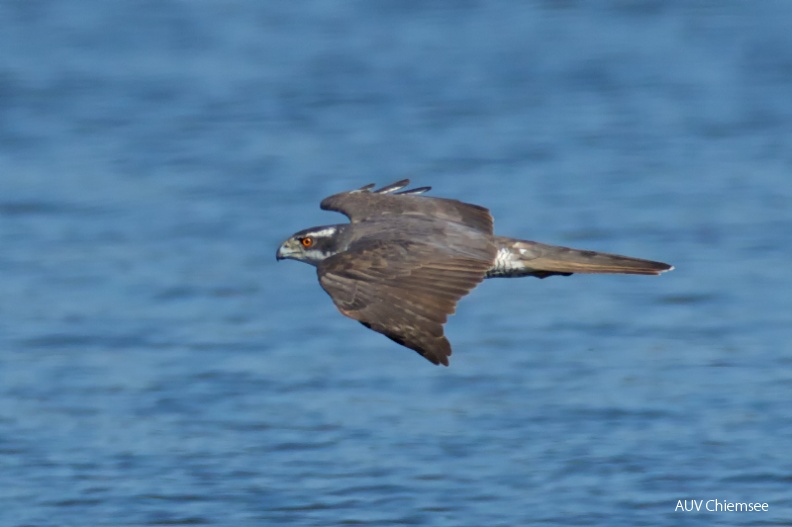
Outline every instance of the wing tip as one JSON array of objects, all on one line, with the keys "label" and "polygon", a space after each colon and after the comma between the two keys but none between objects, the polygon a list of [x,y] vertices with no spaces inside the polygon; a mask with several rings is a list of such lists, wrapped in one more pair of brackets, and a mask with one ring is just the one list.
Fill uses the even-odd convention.
[{"label": "wing tip", "polygon": [[450,344],[445,336],[441,334],[439,342],[429,347],[428,349],[424,347],[412,348],[425,358],[437,366],[441,365],[447,367],[450,365],[449,358],[452,354],[452,350]]},{"label": "wing tip", "polygon": [[398,181],[391,184],[385,186],[373,192],[375,193],[380,194],[388,194],[402,189],[410,184],[410,179],[403,179]]},{"label": "wing tip", "polygon": [[[372,192],[378,194],[414,195],[421,194],[431,190],[430,186],[419,187],[412,189],[406,189],[404,188],[410,185],[410,179],[405,178],[396,182],[392,183]],[[364,187],[366,190],[370,190],[374,185],[373,184]]]},{"label": "wing tip", "polygon": [[431,355],[418,351],[419,354],[436,366],[441,366],[449,367],[450,363],[447,355],[442,354],[438,355]]}]

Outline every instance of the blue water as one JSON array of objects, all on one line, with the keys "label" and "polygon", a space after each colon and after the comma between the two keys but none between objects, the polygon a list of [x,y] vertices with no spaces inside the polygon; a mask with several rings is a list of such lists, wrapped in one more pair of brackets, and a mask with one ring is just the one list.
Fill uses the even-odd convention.
[{"label": "blue water", "polygon": [[[608,525],[792,525],[792,278],[792,56],[790,2],[475,2],[94,2],[0,2],[0,526],[272,525]],[[327,194],[407,177],[434,193],[491,207],[499,234],[668,261],[678,269],[661,277],[581,276],[488,281],[463,300],[446,328],[454,349],[451,368],[440,368],[339,314],[305,264],[274,261],[278,243],[299,229],[344,220],[317,207]],[[768,513],[674,512],[679,499],[768,502]]]}]

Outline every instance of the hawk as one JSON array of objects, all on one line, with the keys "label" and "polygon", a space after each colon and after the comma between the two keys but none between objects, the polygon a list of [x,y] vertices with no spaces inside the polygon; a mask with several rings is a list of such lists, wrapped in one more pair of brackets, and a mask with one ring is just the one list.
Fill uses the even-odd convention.
[{"label": "hawk", "polygon": [[320,205],[321,209],[339,212],[349,217],[349,223],[309,228],[295,233],[278,248],[276,258],[297,260],[316,266],[320,283],[342,314],[418,353],[433,363],[447,365],[452,349],[444,334],[443,326],[459,300],[486,278],[531,276],[542,278],[554,275],[568,276],[574,273],[608,273],[656,275],[674,268],[665,263],[599,252],[550,245],[495,235],[493,231],[493,218],[487,208],[455,200],[422,196],[430,187],[405,189],[410,181],[405,179],[374,191],[374,184],[325,198]]}]

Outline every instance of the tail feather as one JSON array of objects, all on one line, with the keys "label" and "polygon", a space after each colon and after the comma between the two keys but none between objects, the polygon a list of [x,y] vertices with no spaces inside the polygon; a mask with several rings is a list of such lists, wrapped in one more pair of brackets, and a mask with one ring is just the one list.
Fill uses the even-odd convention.
[{"label": "tail feather", "polygon": [[508,272],[494,273],[490,276],[516,276],[531,275],[544,277],[556,274],[565,275],[576,273],[601,273],[657,275],[674,268],[670,265],[665,263],[613,254],[549,245],[536,242],[499,237],[497,246],[509,250],[508,261],[502,262],[500,267],[508,267]]}]

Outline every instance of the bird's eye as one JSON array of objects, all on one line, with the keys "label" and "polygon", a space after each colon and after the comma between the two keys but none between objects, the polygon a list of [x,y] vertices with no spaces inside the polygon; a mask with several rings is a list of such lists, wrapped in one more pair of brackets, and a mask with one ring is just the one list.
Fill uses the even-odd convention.
[{"label": "bird's eye", "polygon": [[300,244],[301,243],[303,247],[308,248],[312,246],[314,242],[313,238],[309,237],[305,237],[300,240]]}]

